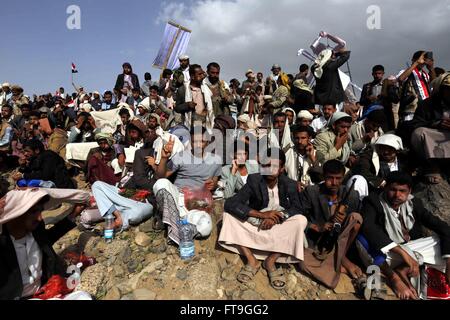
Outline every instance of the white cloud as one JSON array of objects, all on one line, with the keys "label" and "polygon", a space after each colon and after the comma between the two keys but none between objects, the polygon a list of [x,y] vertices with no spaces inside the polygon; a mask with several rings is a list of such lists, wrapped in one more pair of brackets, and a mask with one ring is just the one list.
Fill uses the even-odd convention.
[{"label": "white cloud", "polygon": [[[279,63],[289,73],[297,72],[299,64],[308,62],[304,59],[296,56],[298,49],[308,47],[322,29],[347,40],[348,46],[352,51],[351,66],[355,82],[361,85],[370,79],[370,69],[375,64],[381,63],[385,65],[388,73],[394,73],[402,68],[417,49],[435,50],[436,65],[446,68],[450,67],[450,49],[447,42],[450,23],[448,12],[449,1],[434,1],[429,3],[417,0],[410,1],[406,0],[386,1],[327,0],[319,2],[292,0],[192,0],[183,2],[165,1],[162,5],[158,20],[158,24],[173,19],[194,31],[188,51],[192,62],[204,65],[214,60],[222,64],[222,77],[229,81],[232,77],[244,78],[243,74],[249,67],[267,74],[272,64]],[[382,29],[371,31],[367,29],[366,23],[368,16],[366,12],[367,7],[372,4],[379,5],[381,9]]]}]

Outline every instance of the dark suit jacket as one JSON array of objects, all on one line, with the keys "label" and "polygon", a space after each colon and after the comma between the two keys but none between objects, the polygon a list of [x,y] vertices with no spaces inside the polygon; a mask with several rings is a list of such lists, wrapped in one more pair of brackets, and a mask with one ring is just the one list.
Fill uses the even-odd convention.
[{"label": "dark suit jacket", "polygon": [[126,185],[127,188],[134,189],[139,189],[152,191],[154,185],[156,181],[155,179],[149,177],[153,171],[146,161],[146,157],[154,156],[154,152],[153,148],[147,148],[145,149],[141,149],[136,151],[133,166],[133,176],[130,180]]},{"label": "dark suit jacket", "polygon": [[[125,75],[123,74],[119,74],[121,75],[118,75],[116,83],[114,88],[117,90],[122,90],[124,85],[124,81]],[[132,83],[134,88],[136,89],[140,89],[141,88],[139,80],[137,75],[135,74],[131,74]]]},{"label": "dark suit jacket", "polygon": [[37,180],[50,181],[54,182],[57,188],[66,189],[71,189],[75,188],[75,184],[71,179],[67,170],[65,162],[59,155],[52,151],[46,150],[33,159],[28,167],[23,170],[24,179],[31,180]]},{"label": "dark suit jacket", "polygon": [[[0,236],[0,300],[17,300],[21,299],[23,288],[22,278],[14,246],[6,226],[3,226],[3,232]],[[43,276],[42,274],[41,284],[44,285],[50,277],[57,274],[64,275],[66,270],[64,264],[57,255],[53,249],[53,244],[77,225],[68,219],[64,219],[56,224],[53,228],[46,230],[44,223],[41,223],[33,233],[35,239],[42,251],[43,257],[42,264]]]},{"label": "dark suit jacket", "polygon": [[323,74],[321,79],[316,79],[315,96],[315,103],[318,104],[323,105],[327,103],[336,104],[343,102],[345,97],[344,89],[343,89],[338,70],[341,66],[349,60],[350,56],[350,51],[348,51],[343,53],[334,60],[327,62],[323,68]]},{"label": "dark suit jacket", "polygon": [[[259,173],[257,174],[249,175],[247,183],[236,195],[231,198],[226,200],[225,205],[225,211],[230,214],[242,220],[247,220],[249,212],[252,210],[261,210],[267,207],[269,203],[269,195],[267,185],[263,177]],[[286,209],[287,213],[291,216],[301,214],[301,210],[302,208],[300,204],[297,189],[297,183],[283,175],[279,177],[278,184],[280,206]]]},{"label": "dark suit jacket", "polygon": [[[374,150],[373,148],[369,148],[361,154],[358,164],[352,169],[352,175],[361,175],[367,180],[369,187],[373,190],[380,187],[381,183],[386,179],[390,172],[388,166],[384,167],[380,161],[380,169],[377,176],[372,159]],[[408,172],[407,159],[404,158],[404,156],[398,155],[397,157],[399,169],[400,172]]]},{"label": "dark suit jacket", "polygon": [[[364,220],[362,227],[362,233],[369,243],[369,245],[378,251],[385,247],[393,242],[389,237],[385,229],[385,215],[378,194],[372,194],[364,200],[363,203],[362,213]],[[446,255],[450,254],[450,226],[439,218],[435,216],[424,208],[421,200],[417,198],[413,198],[413,214],[415,218],[415,224],[410,232],[411,240],[416,240],[424,237],[423,227],[425,227],[436,233],[440,239],[441,251],[442,255]]]},{"label": "dark suit jacket", "polygon": [[[330,221],[331,218],[327,195],[326,197],[324,183],[319,185],[309,186],[300,194],[300,200],[302,207],[302,213],[308,220],[308,227],[306,230],[308,238],[315,241],[318,237],[317,233],[308,228],[311,224],[322,225]],[[360,211],[360,206],[359,193],[353,190],[350,195],[346,203],[348,206],[347,214]],[[346,192],[345,187],[341,187],[338,194],[341,199]]]},{"label": "dark suit jacket", "polygon": [[443,112],[441,104],[439,98],[430,98],[418,103],[419,105],[414,114],[414,119],[410,122],[411,128],[412,126],[412,131],[421,127],[431,128],[435,127],[442,119]]}]

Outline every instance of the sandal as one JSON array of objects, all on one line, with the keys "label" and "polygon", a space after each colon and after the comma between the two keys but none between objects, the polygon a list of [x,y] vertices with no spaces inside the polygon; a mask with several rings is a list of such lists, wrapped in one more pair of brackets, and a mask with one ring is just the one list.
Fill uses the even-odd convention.
[{"label": "sandal", "polygon": [[[271,272],[266,269],[266,270],[268,274],[271,286],[276,290],[283,290],[286,286],[286,279],[283,268],[282,269],[281,267],[276,270],[272,272]],[[282,285],[277,285],[277,283],[282,283]]]},{"label": "sandal", "polygon": [[153,218],[152,225],[153,232],[158,233],[163,232],[165,228],[164,223],[163,223],[161,218],[157,216],[156,216]]},{"label": "sandal", "polygon": [[260,268],[261,267],[255,268],[254,268],[249,265],[245,265],[240,271],[238,275],[237,276],[237,280],[241,283],[245,284],[253,280],[253,279],[258,272]]}]

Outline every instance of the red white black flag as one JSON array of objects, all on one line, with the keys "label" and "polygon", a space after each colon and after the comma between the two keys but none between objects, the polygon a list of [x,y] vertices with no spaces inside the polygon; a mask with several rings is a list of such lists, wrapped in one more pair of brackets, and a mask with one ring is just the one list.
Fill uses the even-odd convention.
[{"label": "red white black flag", "polygon": [[73,62],[72,64],[72,73],[78,73],[78,71],[75,64]]}]

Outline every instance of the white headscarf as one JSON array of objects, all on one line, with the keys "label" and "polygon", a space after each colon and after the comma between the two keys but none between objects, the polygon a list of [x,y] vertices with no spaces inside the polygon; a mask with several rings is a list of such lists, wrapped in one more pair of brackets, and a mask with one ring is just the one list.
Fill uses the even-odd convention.
[{"label": "white headscarf", "polygon": [[319,79],[322,77],[323,73],[323,68],[326,63],[331,59],[333,53],[332,50],[328,49],[326,49],[321,52],[315,62],[316,66],[314,73],[315,77]]}]

